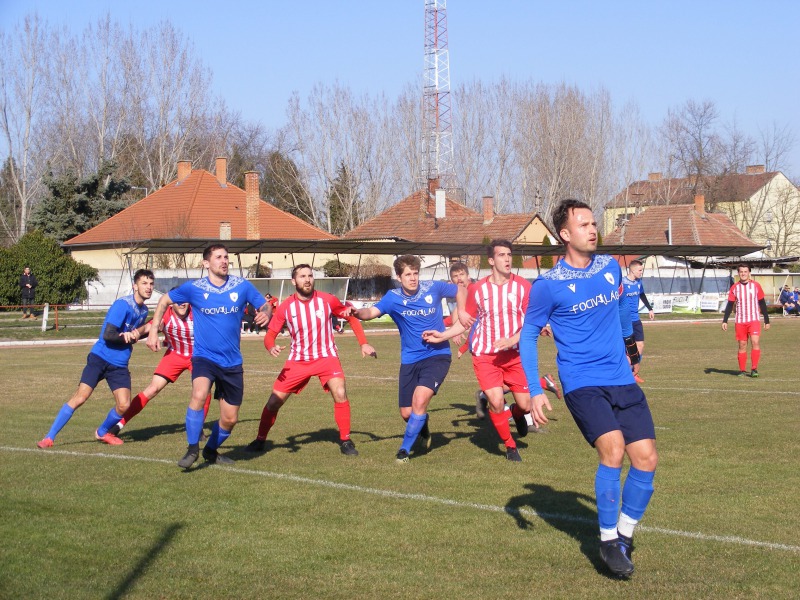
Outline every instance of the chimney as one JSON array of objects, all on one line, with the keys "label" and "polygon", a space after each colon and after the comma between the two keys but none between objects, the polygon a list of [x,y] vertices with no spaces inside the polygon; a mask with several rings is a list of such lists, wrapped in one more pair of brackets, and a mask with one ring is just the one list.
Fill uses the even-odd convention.
[{"label": "chimney", "polygon": [[446,195],[445,190],[441,189],[435,189],[435,215],[437,219],[442,219],[446,217]]},{"label": "chimney", "polygon": [[191,161],[183,160],[177,162],[177,178],[178,182],[180,182],[190,175],[192,170],[192,165]]},{"label": "chimney", "polygon": [[700,194],[696,194],[694,200],[694,205],[695,211],[702,215],[705,214],[705,202],[704,195]]},{"label": "chimney", "polygon": [[491,223],[494,217],[493,200],[493,196],[484,196],[482,199],[483,224],[487,224]]},{"label": "chimney", "polygon": [[648,180],[651,182],[657,182],[661,181],[662,177],[662,173],[660,172],[652,172],[648,174]]},{"label": "chimney", "polygon": [[231,226],[230,222],[226,222],[222,221],[224,222],[220,222],[219,239],[222,240],[231,240]]},{"label": "chimney", "polygon": [[217,157],[216,160],[215,172],[217,181],[222,187],[226,187],[227,183],[227,157]]},{"label": "chimney", "polygon": [[431,196],[435,197],[435,193],[439,186],[439,179],[435,178],[427,179],[427,194],[423,192],[420,199],[420,218],[425,218],[428,214],[428,203]]},{"label": "chimney", "polygon": [[759,165],[750,165],[746,167],[746,174],[749,175],[761,174],[765,173],[765,167],[764,163]]},{"label": "chimney", "polygon": [[251,240],[261,239],[260,228],[260,208],[259,185],[259,176],[257,172],[253,171],[249,171],[245,173],[246,211],[246,239]]}]

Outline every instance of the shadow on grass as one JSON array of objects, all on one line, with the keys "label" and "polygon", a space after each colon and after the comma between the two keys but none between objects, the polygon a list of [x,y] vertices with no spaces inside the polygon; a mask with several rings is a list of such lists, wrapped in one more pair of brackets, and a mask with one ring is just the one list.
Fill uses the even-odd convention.
[{"label": "shadow on grass", "polygon": [[156,560],[163,550],[167,548],[184,524],[179,523],[173,523],[164,530],[159,538],[148,550],[144,552],[141,558],[133,567],[125,579],[118,585],[116,589],[112,590],[107,597],[110,600],[114,600],[122,598],[127,595],[131,588],[142,575],[144,575],[148,567]]},{"label": "shadow on grass", "polygon": [[506,513],[513,517],[521,530],[535,529],[537,519],[541,519],[554,528],[568,535],[578,542],[581,551],[599,574],[617,580],[607,569],[599,555],[599,539],[595,499],[582,493],[567,491],[558,491],[549,486],[527,483],[524,487],[530,492],[511,497],[505,508]]},{"label": "shadow on grass", "polygon": [[736,370],[725,369],[711,368],[704,368],[704,373],[708,375],[709,374],[716,374],[736,376],[740,375],[740,371]]}]

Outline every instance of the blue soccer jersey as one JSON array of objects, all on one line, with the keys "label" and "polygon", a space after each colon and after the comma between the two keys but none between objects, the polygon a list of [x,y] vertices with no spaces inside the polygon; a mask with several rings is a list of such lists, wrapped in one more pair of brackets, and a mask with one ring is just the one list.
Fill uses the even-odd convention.
[{"label": "blue soccer jersey", "polygon": [[115,300],[109,309],[105,317],[101,330],[100,337],[90,352],[99,356],[112,365],[123,367],[127,367],[132,353],[132,344],[118,347],[109,346],[103,339],[107,325],[115,325],[120,333],[129,332],[143,325],[146,321],[148,310],[147,306],[137,304],[133,294]]},{"label": "blue soccer jersey", "polygon": [[397,325],[401,338],[401,364],[411,364],[432,356],[451,353],[449,342],[427,343],[422,338],[422,333],[427,330],[444,331],[442,298],[455,297],[458,290],[457,284],[434,281],[421,281],[417,293],[412,296],[406,295],[401,288],[391,290],[374,306],[383,314],[389,315]]},{"label": "blue soccer jersey", "polygon": [[170,298],[175,303],[189,302],[192,307],[194,322],[194,347],[193,356],[204,358],[222,367],[227,368],[241,365],[243,361],[240,349],[240,333],[243,310],[248,302],[259,309],[265,302],[265,297],[248,281],[238,276],[228,276],[227,280],[222,286],[218,287],[211,283],[208,277],[185,283],[168,293]]},{"label": "blue soccer jersey", "polygon": [[557,349],[557,363],[564,394],[586,386],[612,386],[633,384],[634,380],[627,360],[620,321],[621,269],[618,263],[609,255],[595,255],[585,269],[572,268],[563,259],[551,270],[541,275],[531,289],[520,341],[520,352],[531,395],[542,393],[539,385],[537,343],[540,331],[549,321]]},{"label": "blue soccer jersey", "polygon": [[622,280],[624,288],[624,301],[627,305],[631,316],[631,321],[637,321],[641,320],[639,312],[640,295],[643,293],[643,285],[641,279],[631,280],[626,276]]}]

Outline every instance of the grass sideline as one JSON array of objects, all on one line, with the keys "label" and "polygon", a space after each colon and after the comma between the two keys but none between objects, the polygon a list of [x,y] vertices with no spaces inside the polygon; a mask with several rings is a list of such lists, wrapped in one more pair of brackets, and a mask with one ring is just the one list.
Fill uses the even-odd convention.
[{"label": "grass sideline", "polygon": [[[373,335],[380,359],[361,359],[353,337],[338,338],[353,408],[353,438],[362,455],[352,460],[338,452],[331,402],[314,381],[282,409],[265,455],[249,456],[242,449],[254,436],[262,405],[283,361],[267,357],[260,344],[244,344],[246,389],[241,421],[223,449],[239,460],[233,468],[201,467],[185,474],[174,464],[186,448],[182,423],[190,384],[186,378],[167,388],[124,432],[125,446],[111,447],[94,442],[93,432],[111,406],[111,395],[103,385],[60,434],[51,452],[33,448],[77,383],[89,346],[0,349],[2,382],[0,447],[3,554],[0,572],[0,597],[101,598],[267,597],[272,598],[527,598],[694,597],[727,598],[793,598],[800,587],[800,513],[797,434],[800,411],[795,347],[800,331],[800,319],[777,319],[765,334],[760,379],[738,379],[733,332],[722,333],[717,322],[648,326],[643,386],[655,416],[661,460],[653,500],[637,538],[636,575],[627,583],[606,577],[597,555],[597,529],[593,495],[594,453],[582,439],[562,402],[556,401],[548,434],[526,436],[520,443],[523,464],[507,463],[489,423],[475,420],[473,410],[474,377],[468,359],[456,360],[431,409],[433,448],[402,467],[393,462],[404,429],[395,407],[399,341],[395,335]],[[132,373],[136,392],[147,384],[159,357],[141,345],[134,350]],[[552,341],[542,340],[542,371],[555,370]]]}]

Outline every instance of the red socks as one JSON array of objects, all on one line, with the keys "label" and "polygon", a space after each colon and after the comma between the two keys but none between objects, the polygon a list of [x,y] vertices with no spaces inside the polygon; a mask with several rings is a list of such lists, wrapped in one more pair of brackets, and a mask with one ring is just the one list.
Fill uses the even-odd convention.
[{"label": "red socks", "polygon": [[756,350],[757,349],[751,349],[751,367],[753,370],[757,370],[760,357],[761,353],[760,349]]},{"label": "red socks", "polygon": [[506,448],[516,448],[516,444],[512,437],[508,420],[508,412],[504,411],[500,414],[489,411],[489,415],[492,422]]},{"label": "red socks", "polygon": [[746,370],[746,366],[747,356],[746,352],[741,352],[737,354],[737,355],[739,367],[740,372]]},{"label": "red socks", "polygon": [[120,421],[121,424],[125,424],[136,415],[139,414],[149,401],[149,399],[141,392],[132,399],[129,407]]},{"label": "red socks", "polygon": [[265,440],[271,428],[274,424],[278,414],[277,412],[270,411],[265,404],[261,417],[258,429],[257,438],[259,440]]},{"label": "red socks", "polygon": [[340,434],[340,440],[343,441],[350,439],[351,427],[351,410],[349,401],[343,402],[334,402],[334,415]]}]

